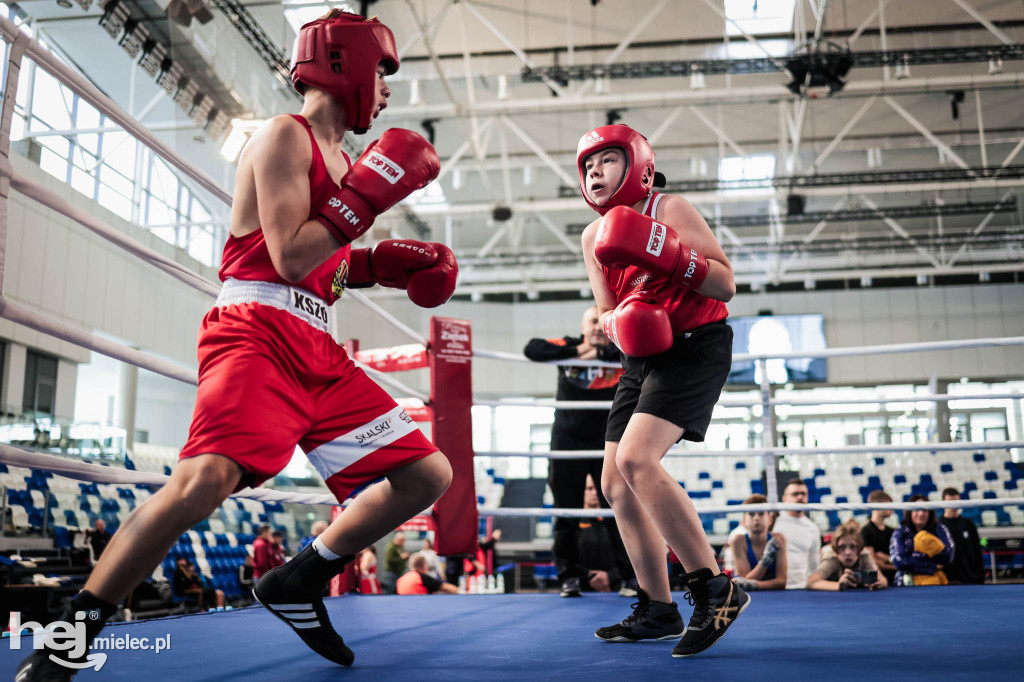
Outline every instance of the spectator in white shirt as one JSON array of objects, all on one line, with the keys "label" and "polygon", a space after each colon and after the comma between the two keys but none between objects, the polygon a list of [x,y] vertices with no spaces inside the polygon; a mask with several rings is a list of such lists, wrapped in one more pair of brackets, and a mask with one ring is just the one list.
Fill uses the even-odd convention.
[{"label": "spectator in white shirt", "polygon": [[[818,526],[801,511],[782,511],[776,521],[771,531],[783,534],[787,541],[787,561],[788,565],[786,589],[804,589],[808,578],[815,570],[819,562],[819,553],[821,546],[821,535]],[[802,479],[792,479],[786,485],[782,494],[782,502],[786,504],[806,504],[808,500],[808,487]]]}]

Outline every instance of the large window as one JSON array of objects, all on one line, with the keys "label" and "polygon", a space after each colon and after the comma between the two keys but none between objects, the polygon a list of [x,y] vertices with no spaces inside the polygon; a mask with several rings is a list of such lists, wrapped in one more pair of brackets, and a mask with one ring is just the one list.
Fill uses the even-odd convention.
[{"label": "large window", "polygon": [[33,417],[54,416],[57,381],[58,359],[29,349],[26,358],[25,378],[22,409],[25,414]]}]

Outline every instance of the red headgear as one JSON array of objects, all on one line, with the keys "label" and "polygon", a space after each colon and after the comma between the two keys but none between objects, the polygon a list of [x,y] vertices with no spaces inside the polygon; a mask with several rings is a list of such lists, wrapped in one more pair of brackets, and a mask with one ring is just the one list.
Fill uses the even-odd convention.
[{"label": "red headgear", "polygon": [[336,98],[344,107],[349,123],[357,134],[366,133],[372,121],[376,70],[381,61],[385,64],[387,76],[395,73],[400,67],[392,31],[376,18],[368,19],[356,14],[342,13],[338,17],[313,21],[302,26],[295,40],[291,68],[291,77],[294,86],[301,92],[299,83],[324,90]]},{"label": "red headgear", "polygon": [[[578,144],[577,163],[582,193],[588,204],[602,216],[612,208],[623,205],[630,206],[644,199],[652,189],[654,180],[654,152],[645,137],[625,124],[616,124],[596,128],[582,137]],[[592,201],[586,189],[586,172],[584,168],[584,162],[587,157],[599,151],[613,147],[622,148],[626,157],[626,168],[622,180],[605,205],[599,206]]]}]

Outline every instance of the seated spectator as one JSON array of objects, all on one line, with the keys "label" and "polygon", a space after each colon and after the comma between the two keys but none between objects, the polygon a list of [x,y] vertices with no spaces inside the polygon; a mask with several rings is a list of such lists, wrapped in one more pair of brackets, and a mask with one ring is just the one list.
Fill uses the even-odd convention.
[{"label": "seated spectator", "polygon": [[200,609],[204,611],[215,606],[222,610],[224,605],[224,591],[207,587],[204,579],[194,569],[192,562],[185,558],[178,558],[177,567],[173,577],[175,594],[181,597],[195,598]]},{"label": "seated spectator", "polygon": [[[783,534],[787,542],[787,589],[805,589],[809,575],[819,563],[819,553],[821,546],[821,536],[819,528],[802,510],[781,512],[770,530]],[[802,479],[792,479],[785,484],[782,495],[782,503],[800,505],[808,503],[808,487]]]},{"label": "seated spectator", "polygon": [[807,588],[812,590],[835,591],[864,587],[873,590],[885,589],[889,584],[883,573],[878,570],[871,550],[865,550],[859,524],[851,520],[841,525],[832,535],[831,544],[833,555],[821,561],[813,573],[808,577]]},{"label": "seated spectator", "polygon": [[[578,557],[581,564],[586,569],[587,575],[578,581],[581,590],[598,592],[619,591],[622,586],[623,578],[620,572],[618,554],[615,549],[613,533],[618,530],[611,526],[612,518],[594,517],[578,519]],[[583,509],[601,509],[600,501],[595,483],[591,475],[587,474],[585,478],[584,498]]]},{"label": "seated spectator", "polygon": [[[955,550],[952,560],[944,570],[951,583],[966,584],[980,584],[984,582],[985,572],[982,548],[977,528],[972,520],[961,516],[961,508],[947,508],[939,521],[949,531]],[[960,500],[960,493],[954,488],[946,488],[942,493],[943,500]]]},{"label": "seated spectator", "polygon": [[406,536],[404,532],[398,531],[393,536],[391,542],[385,547],[384,570],[382,584],[388,593],[394,594],[397,578],[406,573],[408,561],[410,554],[405,550]]},{"label": "seated spectator", "polygon": [[[954,544],[946,526],[937,523],[935,511],[929,509],[905,510],[903,522],[894,531],[890,546],[890,555],[897,570],[895,585],[900,586],[923,585],[943,585],[949,582],[944,570],[954,557]],[[927,497],[923,495],[913,495],[909,501],[927,501]]]},{"label": "seated spectator", "polygon": [[381,584],[377,576],[377,552],[375,546],[371,545],[362,551],[358,559],[358,563],[360,576],[360,593],[365,594],[382,594]]},{"label": "seated spectator", "polygon": [[298,547],[297,553],[301,553],[307,547],[313,543],[317,537],[327,529],[328,523],[322,520],[318,520],[313,523],[310,531],[310,535],[302,539]]},{"label": "seated spectator", "polygon": [[[871,511],[870,519],[861,530],[861,534],[865,548],[871,550],[876,564],[885,576],[888,583],[892,584],[895,578],[895,568],[892,564],[889,554],[890,543],[894,528],[885,524],[885,520],[893,514],[893,510],[876,509]],[[888,494],[881,490],[874,490],[868,495],[867,503],[891,503],[892,499]]]},{"label": "seated spectator", "polygon": [[268,524],[261,524],[258,529],[256,538],[253,543],[254,578],[258,580],[267,572],[276,566],[273,563],[271,526]]},{"label": "seated spectator", "polygon": [[427,558],[421,553],[417,552],[411,556],[409,562],[412,569],[398,579],[396,585],[397,595],[419,595],[432,594],[438,592],[449,594],[458,594],[458,588],[453,584],[440,581],[428,574],[429,564]]},{"label": "seated spectator", "polygon": [[271,538],[271,557],[272,569],[281,566],[285,563],[285,554],[284,533],[280,531],[273,531]]},{"label": "seated spectator", "polygon": [[429,537],[423,538],[423,545],[420,551],[427,559],[429,566],[429,574],[438,579],[444,581],[445,571],[440,558],[434,550],[432,541]]},{"label": "seated spectator", "polygon": [[253,557],[251,553],[247,553],[243,564],[239,566],[238,573],[239,586],[243,592],[251,591],[255,585]]},{"label": "seated spectator", "polygon": [[106,525],[104,519],[96,519],[94,528],[85,531],[86,538],[92,553],[93,564],[99,561],[100,557],[113,536],[106,530]]},{"label": "seated spectator", "polygon": [[[744,590],[778,590],[786,588],[787,578],[787,557],[785,536],[780,533],[773,534],[768,530],[772,517],[771,512],[761,511],[743,513],[741,523],[746,532],[731,537],[730,543],[734,564],[734,579]],[[768,502],[764,495],[755,494],[745,499],[744,504],[762,504]]]}]

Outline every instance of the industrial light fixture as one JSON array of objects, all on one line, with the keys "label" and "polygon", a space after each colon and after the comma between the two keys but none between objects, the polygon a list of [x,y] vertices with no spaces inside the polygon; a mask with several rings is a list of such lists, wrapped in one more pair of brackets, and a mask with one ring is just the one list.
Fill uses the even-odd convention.
[{"label": "industrial light fixture", "polygon": [[1003,73],[1003,63],[1001,58],[996,57],[989,59],[988,66],[988,71],[989,75],[997,75]]},{"label": "industrial light fixture", "polygon": [[423,103],[420,91],[420,85],[418,79],[415,79],[410,82],[410,91],[409,106],[417,106]]},{"label": "industrial light fixture", "polygon": [[71,0],[56,0],[58,5],[59,6],[63,8],[68,9],[72,7],[72,3]]},{"label": "industrial light fixture", "polygon": [[498,79],[498,85],[497,98],[499,101],[503,101],[507,100],[509,95],[508,90],[507,76],[504,74],[499,74]]},{"label": "industrial light fixture", "polygon": [[168,18],[181,25],[186,27],[190,26],[194,17],[200,24],[205,24],[209,22],[213,19],[213,14],[202,0],[171,0],[167,6],[166,11]]},{"label": "industrial light fixture", "polygon": [[872,278],[868,276],[862,276],[860,279],[860,283],[861,287],[867,288],[872,286]]},{"label": "industrial light fixture", "polygon": [[703,90],[706,86],[705,77],[700,67],[696,65],[691,66],[690,79],[690,89],[695,90]]},{"label": "industrial light fixture", "polygon": [[786,86],[794,95],[814,97],[819,89],[826,89],[829,96],[841,90],[845,85],[845,78],[853,64],[849,49],[826,41],[823,50],[820,43],[811,43],[803,47],[803,51],[794,54],[785,60],[786,69],[792,76],[792,81]]},{"label": "industrial light fixture", "polygon": [[462,185],[462,174],[460,169],[456,168],[452,170],[452,185],[453,189],[457,190],[461,189]]},{"label": "industrial light fixture", "polygon": [[896,66],[894,75],[897,80],[904,80],[910,77],[909,55],[904,54],[902,59]]},{"label": "industrial light fixture", "polygon": [[916,283],[920,286],[924,286],[928,284],[928,276],[924,274],[918,274],[916,278]]}]

